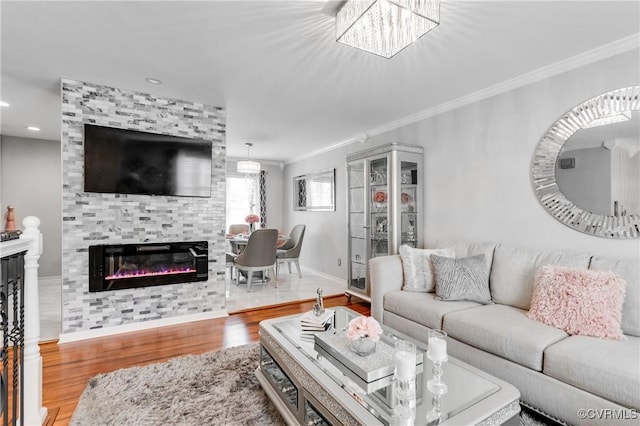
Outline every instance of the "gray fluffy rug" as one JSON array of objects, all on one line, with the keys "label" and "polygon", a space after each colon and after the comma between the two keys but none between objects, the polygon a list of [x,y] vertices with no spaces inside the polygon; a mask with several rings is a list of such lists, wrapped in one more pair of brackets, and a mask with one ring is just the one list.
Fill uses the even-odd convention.
[{"label": "gray fluffy rug", "polygon": [[177,358],[165,362],[120,370],[91,378],[79,401],[70,423],[71,426],[108,425],[120,426],[183,425],[250,425],[285,424],[276,409],[267,398],[254,375],[258,362],[258,344],[251,344],[221,351]]},{"label": "gray fluffy rug", "polygon": [[[177,358],[164,362],[141,367],[123,369],[91,378],[79,401],[70,423],[71,426],[96,426],[111,425],[115,426],[222,425],[285,425],[284,421],[264,393],[254,375],[258,362],[259,344],[251,344],[220,351]],[[549,424],[534,413],[524,409],[520,417],[520,425],[525,426],[541,426]]]}]

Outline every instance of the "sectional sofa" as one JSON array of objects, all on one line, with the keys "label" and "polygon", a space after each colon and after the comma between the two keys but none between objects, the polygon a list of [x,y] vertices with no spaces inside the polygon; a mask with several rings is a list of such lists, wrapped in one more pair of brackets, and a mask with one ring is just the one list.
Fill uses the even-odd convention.
[{"label": "sectional sofa", "polygon": [[[566,253],[535,250],[503,244],[467,242],[454,244],[444,242],[436,245],[441,248],[446,246],[455,259],[483,254],[492,301],[487,305],[465,300],[451,301],[437,300],[435,292],[403,291],[405,277],[401,255],[395,255],[375,258],[370,261],[371,303],[372,316],[382,323],[423,341],[427,341],[427,329],[444,329],[449,334],[448,347],[449,354],[512,384],[520,390],[523,404],[535,409],[553,419],[570,424],[640,424],[640,259],[610,259],[585,253]],[[536,273],[543,265],[559,265],[579,269],[611,271],[626,281],[626,292],[622,309],[621,329],[624,334],[622,341],[570,334],[560,329],[529,318]]]}]

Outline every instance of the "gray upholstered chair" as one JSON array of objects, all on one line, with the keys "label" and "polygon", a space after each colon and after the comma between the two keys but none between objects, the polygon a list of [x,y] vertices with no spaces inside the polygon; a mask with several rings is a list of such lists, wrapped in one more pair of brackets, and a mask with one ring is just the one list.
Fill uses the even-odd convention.
[{"label": "gray upholstered chair", "polygon": [[251,233],[246,246],[243,252],[235,257],[234,261],[234,265],[238,272],[236,275],[236,285],[239,285],[239,271],[244,271],[247,275],[247,291],[250,291],[254,272],[262,272],[262,284],[266,283],[266,279],[265,275],[267,271],[273,271],[277,288],[276,254],[276,248],[278,237],[278,233],[277,229],[260,229]]},{"label": "gray upholstered chair", "polygon": [[294,226],[290,234],[290,238],[281,248],[277,250],[276,260],[277,262],[276,268],[278,271],[280,263],[286,262],[288,267],[289,273],[291,273],[291,262],[295,263],[300,279],[301,277],[301,271],[299,261],[300,252],[305,233],[306,225],[299,224]]},{"label": "gray upholstered chair", "polygon": [[249,225],[247,224],[230,224],[228,233],[231,234],[235,235],[240,234],[244,232],[248,233],[250,229]]}]

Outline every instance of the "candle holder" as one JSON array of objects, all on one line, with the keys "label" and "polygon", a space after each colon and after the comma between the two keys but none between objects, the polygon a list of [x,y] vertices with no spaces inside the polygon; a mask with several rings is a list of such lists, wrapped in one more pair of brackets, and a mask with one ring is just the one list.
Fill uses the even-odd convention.
[{"label": "candle holder", "polygon": [[443,371],[442,364],[448,361],[447,349],[446,332],[441,330],[429,330],[427,358],[431,360],[433,364],[432,372],[433,374],[433,378],[427,382],[427,389],[435,395],[441,395],[447,392],[448,389],[446,384],[442,380]]},{"label": "candle holder", "polygon": [[447,419],[447,415],[442,412],[442,403],[441,405],[442,396],[446,391],[433,395],[432,402],[432,409],[426,414],[427,424],[431,424],[433,423],[438,424],[442,422]]},{"label": "candle holder", "polygon": [[394,355],[395,367],[396,389],[397,395],[402,398],[415,398],[416,394],[415,380],[416,378],[416,345],[412,342],[401,340],[395,341],[395,350]]},{"label": "candle holder", "polygon": [[416,414],[416,379],[410,380],[395,380],[393,383],[392,406],[393,408],[391,426],[412,426],[415,424]]}]

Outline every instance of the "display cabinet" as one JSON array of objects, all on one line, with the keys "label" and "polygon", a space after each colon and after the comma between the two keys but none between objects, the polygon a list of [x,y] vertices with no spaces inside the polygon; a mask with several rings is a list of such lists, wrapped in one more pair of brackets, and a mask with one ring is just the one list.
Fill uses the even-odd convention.
[{"label": "display cabinet", "polygon": [[421,247],[422,201],[422,158],[423,148],[419,146],[391,143],[347,156],[348,252],[349,256],[347,293],[370,301],[370,294],[368,272],[368,261],[373,257],[396,254],[403,243],[415,247]]}]

